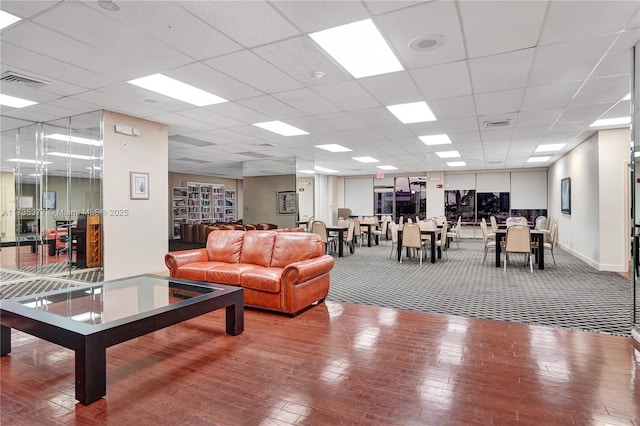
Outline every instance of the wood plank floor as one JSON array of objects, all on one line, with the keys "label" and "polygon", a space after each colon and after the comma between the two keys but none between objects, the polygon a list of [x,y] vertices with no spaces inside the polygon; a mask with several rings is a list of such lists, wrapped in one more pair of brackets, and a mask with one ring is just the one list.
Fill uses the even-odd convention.
[{"label": "wood plank floor", "polygon": [[74,398],[74,352],[16,331],[12,332],[13,352],[0,360],[0,424],[15,425],[63,424],[68,425],[175,425],[468,425],[472,424],[579,425],[640,425],[640,347],[629,338],[609,335],[403,311],[375,307],[326,302],[293,318],[254,310],[246,310],[244,334],[234,337],[225,334],[223,311],[215,312],[107,349],[107,397],[88,406],[77,404]]}]

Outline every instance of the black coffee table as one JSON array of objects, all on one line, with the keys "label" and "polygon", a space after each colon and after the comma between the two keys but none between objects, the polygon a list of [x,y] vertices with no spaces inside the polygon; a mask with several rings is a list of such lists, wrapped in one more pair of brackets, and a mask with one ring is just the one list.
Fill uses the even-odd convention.
[{"label": "black coffee table", "polygon": [[16,329],[75,351],[75,398],[85,406],[106,395],[106,348],[224,307],[226,311],[226,333],[234,336],[244,332],[244,301],[242,288],[215,284],[209,285],[199,282],[149,275],[141,275],[122,279],[0,301],[0,355],[4,356],[11,352],[11,328]]}]

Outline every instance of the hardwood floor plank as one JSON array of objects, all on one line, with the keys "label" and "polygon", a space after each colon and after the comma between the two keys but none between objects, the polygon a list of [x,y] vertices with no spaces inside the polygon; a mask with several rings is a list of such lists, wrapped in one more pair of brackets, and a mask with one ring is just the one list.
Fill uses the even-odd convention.
[{"label": "hardwood floor plank", "polygon": [[403,311],[374,307],[327,302],[294,317],[247,309],[244,333],[236,337],[225,334],[224,312],[217,311],[107,349],[107,397],[85,407],[74,401],[73,352],[19,332],[13,332],[12,353],[0,359],[0,406],[3,424],[29,424],[29,418],[48,419],[42,424],[108,424],[325,425],[329,424],[388,425],[552,424],[557,425],[590,424],[640,425],[640,396],[639,347],[629,338],[609,335]]}]

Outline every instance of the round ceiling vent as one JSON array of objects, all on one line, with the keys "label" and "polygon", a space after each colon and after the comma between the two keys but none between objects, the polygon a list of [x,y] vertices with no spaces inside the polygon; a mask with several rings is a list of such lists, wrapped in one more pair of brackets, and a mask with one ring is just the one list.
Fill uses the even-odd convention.
[{"label": "round ceiling vent", "polygon": [[409,49],[416,51],[421,52],[435,49],[441,46],[445,43],[446,39],[445,35],[437,34],[431,34],[415,38],[409,42]]}]

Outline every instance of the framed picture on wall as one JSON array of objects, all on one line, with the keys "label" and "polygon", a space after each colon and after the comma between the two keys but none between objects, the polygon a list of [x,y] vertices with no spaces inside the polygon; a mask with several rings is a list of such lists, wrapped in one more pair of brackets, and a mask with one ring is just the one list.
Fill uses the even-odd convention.
[{"label": "framed picture on wall", "polygon": [[561,180],[561,212],[565,214],[571,214],[571,179],[568,177]]},{"label": "framed picture on wall", "polygon": [[46,191],[42,193],[42,208],[46,210],[55,210],[56,208],[57,197],[57,193],[54,191]]},{"label": "framed picture on wall", "polygon": [[277,211],[279,215],[295,214],[296,210],[296,192],[292,190],[290,191],[277,191]]},{"label": "framed picture on wall", "polygon": [[130,199],[134,200],[136,199],[145,200],[149,199],[149,173],[134,172],[130,172]]}]

